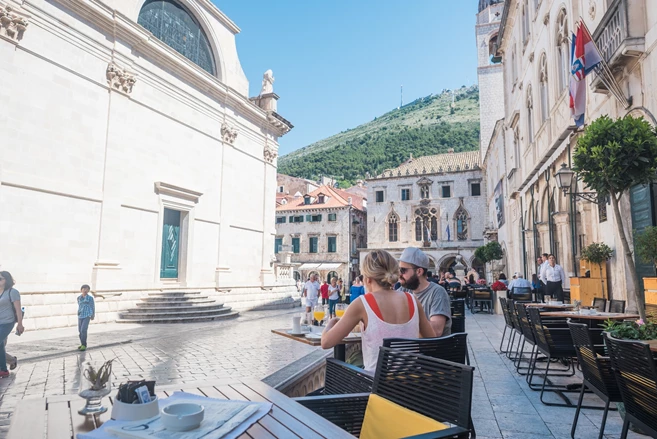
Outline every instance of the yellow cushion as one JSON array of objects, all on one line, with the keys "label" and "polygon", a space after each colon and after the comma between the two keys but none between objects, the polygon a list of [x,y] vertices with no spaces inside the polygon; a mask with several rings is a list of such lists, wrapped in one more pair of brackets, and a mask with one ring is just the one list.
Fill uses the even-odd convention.
[{"label": "yellow cushion", "polygon": [[370,394],[360,435],[360,439],[395,439],[447,429],[447,426],[430,418],[410,410],[392,402],[375,394]]}]

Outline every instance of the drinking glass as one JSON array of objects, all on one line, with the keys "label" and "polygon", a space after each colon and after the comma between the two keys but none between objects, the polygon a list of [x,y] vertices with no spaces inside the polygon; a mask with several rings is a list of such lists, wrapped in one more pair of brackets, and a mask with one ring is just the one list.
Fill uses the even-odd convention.
[{"label": "drinking glass", "polygon": [[337,317],[341,317],[344,315],[346,308],[346,304],[340,303],[336,305],[336,308],[335,312]]},{"label": "drinking glass", "polygon": [[314,307],[313,315],[314,319],[321,325],[321,323],[324,319],[326,313],[324,305],[318,305]]}]

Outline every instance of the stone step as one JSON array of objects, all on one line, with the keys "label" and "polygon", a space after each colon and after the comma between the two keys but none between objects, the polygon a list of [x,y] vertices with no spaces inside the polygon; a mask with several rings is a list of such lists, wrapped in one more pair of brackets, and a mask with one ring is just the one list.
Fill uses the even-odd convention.
[{"label": "stone step", "polygon": [[301,306],[301,298],[296,298],[290,297],[283,299],[261,305],[252,310],[270,310],[285,309],[289,309]]},{"label": "stone step", "polygon": [[179,292],[175,291],[169,292],[160,291],[160,292],[147,293],[149,297],[199,297],[201,293],[200,291],[186,292]]},{"label": "stone step", "polygon": [[156,298],[151,298],[147,299],[142,299],[142,301],[135,304],[139,307],[156,306],[193,306],[197,304],[201,304],[216,303],[215,299],[205,298],[197,298],[186,300],[173,300],[164,298],[160,299]]},{"label": "stone step", "polygon": [[230,310],[230,307],[225,307],[220,303],[214,303],[210,304],[189,306],[168,306],[150,306],[146,307],[144,306],[137,308],[132,308],[127,310],[129,314],[158,313],[166,313],[193,312],[207,311],[222,310],[226,309]]},{"label": "stone step", "polygon": [[131,319],[143,317],[154,317],[181,316],[214,315],[222,314],[231,312],[231,307],[220,306],[218,309],[196,309],[196,307],[189,309],[182,309],[178,308],[170,311],[163,311],[159,309],[141,309],[139,310],[131,309],[126,312],[120,313],[120,318]]},{"label": "stone step", "polygon": [[206,316],[183,316],[179,313],[168,316],[150,317],[143,317],[132,319],[121,319],[117,320],[117,323],[189,323],[209,321],[222,320],[236,318],[240,313],[236,311],[231,311],[233,312]]},{"label": "stone step", "polygon": [[188,308],[192,306],[201,305],[207,305],[213,303],[218,303],[212,299],[204,299],[202,300],[175,301],[171,300],[159,301],[137,302],[137,307],[142,308],[149,308],[172,307],[184,307]]}]

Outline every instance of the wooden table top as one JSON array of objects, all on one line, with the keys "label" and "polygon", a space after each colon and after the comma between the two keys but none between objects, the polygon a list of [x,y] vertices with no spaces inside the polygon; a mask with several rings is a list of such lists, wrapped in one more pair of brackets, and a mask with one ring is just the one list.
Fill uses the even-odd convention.
[{"label": "wooden table top", "polygon": [[557,311],[555,312],[541,312],[541,316],[560,317],[567,318],[571,318],[583,320],[615,320],[636,319],[640,318],[638,314],[618,313],[603,313],[599,312],[595,314],[590,315],[584,314],[580,314],[576,311]]},{"label": "wooden table top", "polygon": [[[271,411],[248,429],[239,439],[312,438],[354,438],[350,434],[269,386],[257,380],[245,380],[228,379],[211,383],[182,384],[156,387],[157,398],[165,398],[175,391],[183,391],[212,398],[267,402],[271,402],[273,406]],[[59,396],[35,399],[25,399],[20,401],[12,417],[8,439],[75,439],[77,434],[91,431],[110,419],[111,411],[112,398],[105,398],[104,404],[111,409],[98,417],[83,417],[76,412],[84,406],[84,400],[76,394]]]},{"label": "wooden table top", "polygon": [[[305,337],[304,335],[300,336],[293,335],[288,333],[289,329],[272,329],[271,332],[275,334],[283,336],[297,341],[306,344],[313,346],[321,346],[321,339],[310,339]],[[361,338],[351,338],[345,339],[339,344],[355,344],[361,342]]]},{"label": "wooden table top", "polygon": [[657,340],[650,340],[646,341],[643,341],[648,344],[649,344],[650,348],[652,352],[657,352]]},{"label": "wooden table top", "polygon": [[574,305],[570,304],[555,304],[533,303],[529,303],[525,305],[527,306],[525,307],[536,307],[548,309],[569,309],[574,307]]}]

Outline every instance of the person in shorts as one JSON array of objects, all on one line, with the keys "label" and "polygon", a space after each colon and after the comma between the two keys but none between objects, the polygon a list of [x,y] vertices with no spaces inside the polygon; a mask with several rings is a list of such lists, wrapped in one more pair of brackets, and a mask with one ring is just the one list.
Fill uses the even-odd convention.
[{"label": "person in shorts", "polygon": [[317,280],[318,276],[314,273],[304,285],[303,294],[302,294],[305,299],[306,312],[308,313],[313,311],[313,308],[317,305],[318,301],[320,286],[319,282]]}]

